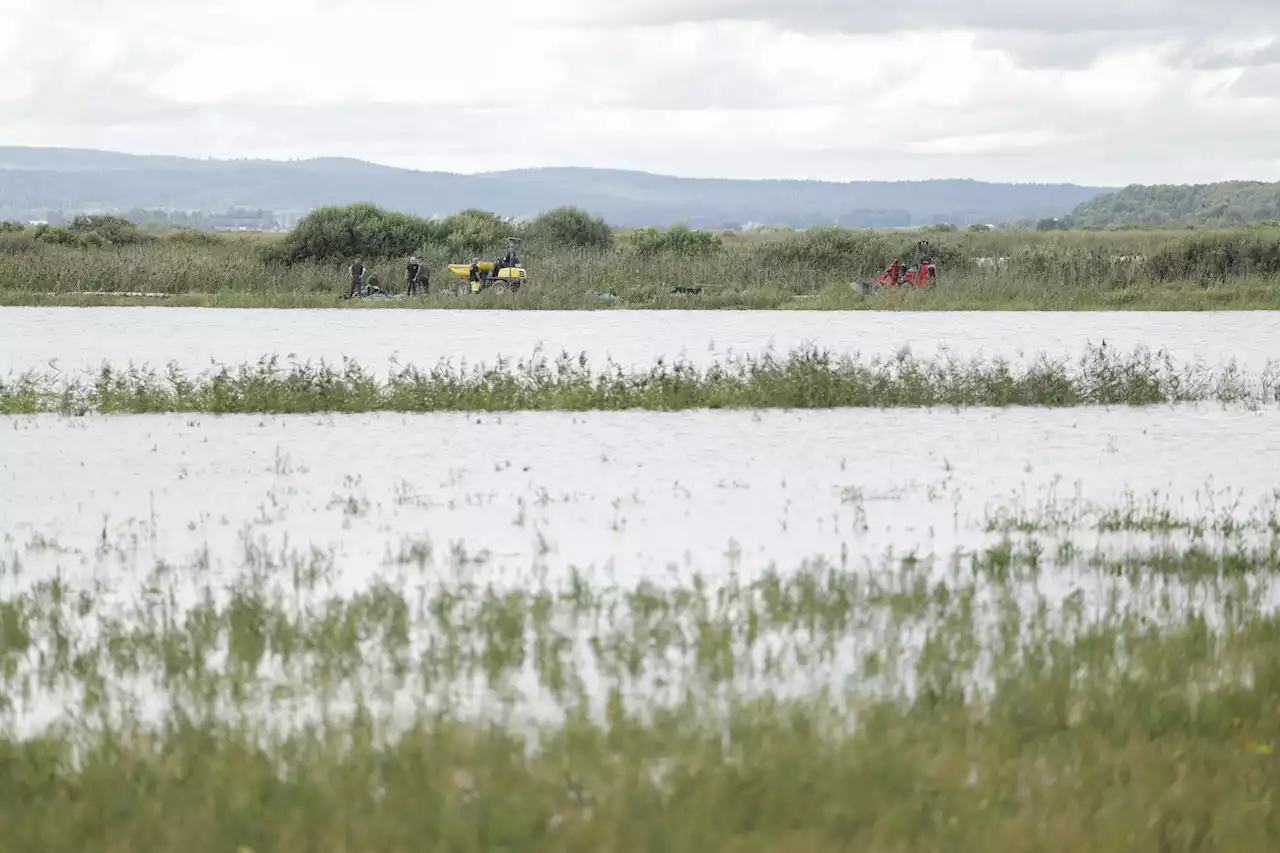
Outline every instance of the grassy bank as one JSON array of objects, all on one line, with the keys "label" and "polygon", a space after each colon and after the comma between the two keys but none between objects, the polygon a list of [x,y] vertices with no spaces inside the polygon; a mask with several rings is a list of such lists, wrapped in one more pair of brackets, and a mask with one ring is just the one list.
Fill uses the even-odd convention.
[{"label": "grassy bank", "polygon": [[[1096,554],[1066,542],[1023,537],[940,559],[886,558],[871,569],[819,562],[742,579],[724,572],[620,587],[578,576],[537,584],[477,585],[467,564],[436,558],[429,542],[401,543],[382,567],[345,567],[322,551],[271,554],[247,544],[231,577],[204,555],[185,566],[157,566],[134,596],[117,594],[113,583],[35,578],[0,560],[0,822],[11,850],[364,851],[920,851],[969,850],[1263,853],[1280,845],[1280,621],[1267,605],[1277,569],[1275,541],[1247,544],[1235,534],[1185,546]],[[348,569],[375,580],[339,593],[334,578]],[[56,541],[34,539],[23,554],[58,548]],[[102,560],[114,564],[113,543],[103,540]]]},{"label": "grassy bank", "polygon": [[[445,269],[449,262],[468,261],[472,249],[430,244],[418,250],[433,274],[433,294],[425,299],[379,304],[383,307],[488,307],[580,309],[693,307],[953,310],[958,309],[1126,309],[1182,310],[1280,308],[1280,229],[1255,228],[1216,232],[878,232],[841,229],[720,235],[705,244],[621,234],[607,246],[578,247],[532,237],[521,253],[533,279],[524,293],[504,296],[440,295],[442,284],[459,292],[464,284]],[[288,237],[203,235],[198,241],[184,234],[120,244],[50,244],[21,233],[0,235],[0,304],[163,304],[235,307],[338,307],[346,285],[346,259],[286,251]],[[940,257],[941,283],[927,291],[863,296],[850,285],[872,277],[896,257],[911,258],[916,239],[931,239]],[[394,290],[404,289],[404,257],[370,258],[367,266]],[[160,293],[167,298],[152,300],[81,295],[94,291]],[[695,294],[675,294],[676,289],[700,290]]]},{"label": "grassy bank", "polygon": [[1217,371],[1193,365],[1179,366],[1166,354],[1139,350],[1127,355],[1104,346],[1092,347],[1076,362],[1043,358],[1027,364],[952,358],[925,361],[909,356],[870,360],[834,356],[822,350],[799,350],[786,357],[738,358],[701,369],[687,362],[661,363],[646,371],[630,372],[610,363],[598,369],[582,358],[540,359],[490,367],[441,364],[427,371],[414,366],[393,369],[384,380],[349,359],[342,366],[295,364],[283,369],[275,357],[266,357],[257,364],[218,368],[192,377],[173,367],[163,373],[146,366],[117,370],[105,365],[98,374],[79,378],[58,373],[31,372],[0,381],[0,414],[62,413],[66,414],[195,412],[234,413],[658,410],[769,408],[1140,405],[1210,401],[1258,406],[1275,403],[1277,380],[1270,370],[1251,377],[1228,367]]}]

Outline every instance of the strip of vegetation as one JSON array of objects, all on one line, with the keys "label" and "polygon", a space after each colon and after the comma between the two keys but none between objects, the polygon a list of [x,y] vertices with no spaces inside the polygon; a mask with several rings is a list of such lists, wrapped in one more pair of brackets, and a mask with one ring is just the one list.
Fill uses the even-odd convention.
[{"label": "strip of vegetation", "polygon": [[1076,498],[1064,501],[1056,494],[1056,486],[1040,504],[1032,506],[1005,506],[987,516],[986,531],[992,533],[1063,534],[1084,529],[1106,534],[1112,533],[1165,535],[1182,534],[1195,541],[1211,537],[1230,539],[1255,535],[1280,536],[1280,489],[1247,511],[1242,511],[1238,496],[1205,494],[1199,495],[1195,514],[1185,512],[1156,493],[1141,498],[1128,492],[1121,504],[1099,505]]},{"label": "strip of vegetation", "polygon": [[[404,290],[407,257],[417,255],[433,277],[428,296],[391,304],[422,307],[605,308],[611,307],[866,308],[945,309],[971,308],[1040,309],[1124,308],[1181,309],[1280,307],[1280,228],[1264,225],[1221,231],[879,231],[822,227],[802,232],[771,228],[745,234],[701,232],[679,227],[616,233],[585,212],[566,208],[519,226],[474,210],[436,221],[358,206],[317,210],[288,235],[224,235],[195,231],[149,232],[110,217],[88,217],[65,229],[27,228],[0,233],[0,302],[7,304],[97,304],[108,298],[83,293],[159,293],[168,297],[162,304],[337,306],[348,285],[346,266],[358,256],[389,292]],[[530,284],[518,294],[458,298],[465,285],[446,266],[500,254],[508,236],[520,236]],[[940,277],[936,288],[866,296],[851,285],[872,278],[896,258],[911,259],[921,238],[933,243]]]},{"label": "strip of vegetation", "polygon": [[1205,402],[1260,406],[1275,403],[1277,380],[1270,369],[1254,377],[1230,367],[1217,371],[1194,365],[1179,367],[1168,354],[1141,350],[1125,356],[1104,345],[1090,348],[1076,363],[1043,358],[1024,364],[949,357],[927,362],[903,353],[898,358],[865,360],[815,349],[799,350],[786,357],[738,358],[701,368],[683,361],[629,373],[612,362],[597,370],[583,357],[457,368],[445,362],[428,371],[412,366],[393,369],[385,381],[349,359],[342,366],[294,364],[284,370],[274,356],[235,369],[225,366],[191,377],[173,365],[163,374],[149,367],[104,368],[89,379],[33,371],[0,383],[0,414],[162,413],[167,412],[243,413],[653,410],[870,407],[1142,405]]},{"label": "strip of vegetation", "polygon": [[[1202,576],[1187,588],[1139,575],[1109,582],[1060,549],[1057,557],[1031,540],[941,560],[891,559],[872,572],[816,561],[790,571],[605,587],[582,575],[534,588],[470,583],[468,565],[436,566],[429,543],[399,551],[371,584],[338,592],[334,557],[322,551],[271,554],[247,541],[240,574],[229,577],[205,555],[185,567],[159,566],[123,601],[106,581],[42,580],[0,563],[0,815],[6,847],[16,850],[346,851],[350,850],[697,851],[989,850],[1054,851],[1273,851],[1280,836],[1280,619],[1266,604],[1276,563],[1244,564],[1233,578]],[[1036,581],[1051,571],[1068,583],[1055,597]]]}]

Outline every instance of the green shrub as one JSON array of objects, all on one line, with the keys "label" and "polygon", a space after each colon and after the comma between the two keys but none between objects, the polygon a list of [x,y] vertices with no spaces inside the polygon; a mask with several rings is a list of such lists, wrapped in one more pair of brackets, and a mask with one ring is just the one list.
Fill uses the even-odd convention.
[{"label": "green shrub", "polygon": [[153,241],[156,237],[140,230],[128,220],[108,215],[82,215],[76,217],[68,227],[40,224],[30,231],[35,242],[49,245],[72,246],[87,248],[134,245]]},{"label": "green shrub", "polygon": [[267,258],[291,264],[307,262],[342,262],[359,257],[368,260],[384,260],[404,257],[433,248],[443,248],[456,256],[470,255],[497,250],[514,231],[512,226],[494,214],[475,210],[467,210],[436,221],[402,213],[388,211],[372,204],[360,204],[320,208],[303,218],[280,244],[263,249]]},{"label": "green shrub", "polygon": [[26,227],[24,224],[18,222],[4,221],[0,221],[0,234],[5,233],[17,233],[25,231]]},{"label": "green shrub", "polygon": [[38,242],[53,245],[77,245],[79,242],[77,234],[68,228],[60,226],[51,226],[44,223],[35,227],[32,237]]},{"label": "green shrub", "polygon": [[303,218],[281,243],[263,250],[289,264],[313,261],[345,261],[358,257],[373,259],[412,254],[421,246],[433,241],[435,225],[424,219],[406,214],[386,211],[376,205],[363,203],[346,206],[331,206],[318,209]]},{"label": "green shrub", "polygon": [[441,244],[455,257],[461,259],[478,254],[485,255],[501,251],[507,237],[515,236],[516,230],[513,225],[495,214],[480,210],[470,209],[448,216],[439,222],[433,238],[421,243],[418,248],[423,249],[433,244]]},{"label": "green shrub", "polygon": [[184,245],[203,246],[223,245],[226,241],[222,236],[217,233],[188,228],[183,228],[164,234],[163,238],[165,242]]},{"label": "green shrub", "polygon": [[650,227],[634,232],[631,239],[632,248],[641,256],[649,256],[661,254],[689,257],[717,253],[724,247],[720,235],[705,231],[695,230],[683,224],[676,224],[665,230]]},{"label": "green shrub", "polygon": [[612,248],[614,241],[612,230],[603,219],[591,216],[588,212],[579,208],[566,206],[554,209],[539,216],[525,227],[525,237],[546,246],[577,248]]},{"label": "green shrub", "polygon": [[106,244],[117,245],[129,245],[145,242],[155,238],[141,231],[133,222],[121,217],[106,215],[80,215],[73,219],[69,230],[77,236],[81,245],[94,246]]}]

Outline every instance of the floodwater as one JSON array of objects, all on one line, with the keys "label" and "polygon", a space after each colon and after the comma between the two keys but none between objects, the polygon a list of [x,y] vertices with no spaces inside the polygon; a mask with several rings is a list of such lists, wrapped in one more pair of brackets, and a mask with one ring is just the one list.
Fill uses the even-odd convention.
[{"label": "floodwater", "polygon": [[[269,570],[279,581],[322,560],[327,594],[361,593],[381,578],[395,581],[416,563],[420,578],[448,585],[456,578],[503,587],[564,589],[576,572],[597,584],[690,583],[695,573],[713,587],[731,572],[747,580],[772,567],[786,574],[817,558],[874,573],[907,554],[941,557],[1001,540],[987,525],[995,512],[1069,507],[1076,502],[1114,507],[1151,497],[1191,520],[1273,507],[1280,480],[1280,411],[1204,406],[1138,408],[782,411],[649,413],[393,414],[302,416],[28,416],[0,418],[0,602],[57,577],[65,590],[92,590],[98,611],[124,611],[160,592],[179,609],[197,603],[204,582],[224,596],[249,573]],[[445,692],[418,679],[383,674],[377,707],[405,721],[424,703],[460,716],[506,713],[490,689],[461,683]],[[854,689],[864,655],[884,642],[873,632],[843,637],[834,655],[755,686],[782,695],[807,695],[817,688]],[[41,687],[2,724],[23,737],[76,713],[76,689]],[[1111,595],[1100,580],[1049,567],[1035,588],[1052,606],[1073,595],[1101,608]],[[529,664],[513,682],[521,720],[555,724],[563,714]],[[163,720],[170,697],[145,674],[111,683],[144,720]],[[242,706],[278,728],[320,720],[321,706],[303,691],[294,700]],[[627,687],[628,696],[679,704],[682,683],[659,668]],[[596,716],[603,715],[602,674],[588,661],[581,671]],[[24,674],[53,657],[51,636],[40,635]],[[1083,550],[1099,545],[1099,533],[1080,530],[1067,534]],[[923,641],[917,632],[894,638],[908,656]],[[152,587],[155,567],[172,566],[168,588]],[[88,643],[98,629],[91,623],[74,627]],[[354,708],[353,683],[336,706]],[[1275,590],[1259,590],[1259,601],[1276,606]],[[415,627],[416,651],[430,640]],[[585,634],[574,647],[587,662]],[[262,679],[284,678],[268,667]]]},{"label": "floodwater", "polygon": [[461,553],[484,577],[525,583],[535,572],[562,581],[573,568],[622,583],[700,572],[711,579],[732,568],[747,576],[773,565],[786,571],[813,557],[877,562],[889,552],[947,555],[956,549],[995,541],[985,527],[992,511],[1078,500],[1113,505],[1154,493],[1185,517],[1202,518],[1234,503],[1247,510],[1280,487],[1280,412],[1202,406],[1055,410],[728,412],[459,415],[24,417],[0,420],[0,557],[21,559],[26,577],[110,571],[126,586],[159,561],[183,566],[204,550],[231,571],[248,541],[272,553],[318,548],[331,554],[353,588],[363,587],[402,549],[427,542],[444,564]]},{"label": "floodwater", "polygon": [[[332,560],[335,593],[360,591],[411,563],[447,584],[454,576],[512,586],[563,585],[577,571],[605,584],[749,578],[766,569],[792,570],[815,558],[876,572],[892,555],[946,556],[1000,541],[987,522],[1001,510],[1037,515],[1079,503],[1112,507],[1153,499],[1191,521],[1275,504],[1280,483],[1280,410],[1205,406],[1050,409],[880,410],[246,416],[0,416],[0,599],[54,576],[125,602],[139,597],[158,563],[230,581],[268,560],[275,566],[300,565],[313,550]],[[1271,313],[1097,313],[266,311],[153,308],[87,309],[0,308],[0,377],[29,370],[92,370],[104,362],[204,370],[213,362],[238,364],[263,357],[336,362],[348,355],[374,371],[390,364],[484,363],[564,352],[634,368],[681,357],[698,363],[813,345],[844,353],[1007,357],[1076,357],[1090,344],[1169,350],[1175,360],[1262,370],[1280,352]],[[52,694],[23,713],[27,731],[60,717],[63,701]],[[1059,600],[1090,581],[1049,572],[1037,591]],[[829,664],[832,674],[857,673],[859,659],[847,648]],[[1068,533],[1083,550],[1099,544],[1096,531]]]},{"label": "floodwater", "polygon": [[1234,359],[1243,369],[1260,370],[1280,354],[1275,315],[1269,312],[1172,313],[1168,312],[996,312],[620,311],[578,312],[423,310],[215,310],[200,308],[126,307],[122,308],[0,308],[0,376],[55,365],[65,371],[96,369],[105,362],[162,368],[172,362],[192,372],[208,368],[212,362],[239,364],[273,354],[285,359],[338,362],[345,356],[378,371],[395,361],[427,368],[442,360],[492,364],[499,358],[520,359],[535,355],[586,354],[593,365],[611,359],[627,368],[648,368],[659,358],[682,358],[702,364],[734,355],[784,354],[806,344],[866,357],[894,355],[904,348],[925,358],[944,350],[961,357],[1076,357],[1090,345],[1104,342],[1126,353],[1139,346],[1170,351],[1179,362],[1202,361],[1214,367]]}]

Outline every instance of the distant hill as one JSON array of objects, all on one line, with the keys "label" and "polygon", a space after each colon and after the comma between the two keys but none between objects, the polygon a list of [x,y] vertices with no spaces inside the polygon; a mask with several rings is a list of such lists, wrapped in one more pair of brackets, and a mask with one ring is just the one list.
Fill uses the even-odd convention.
[{"label": "distant hill", "polygon": [[327,158],[296,161],[204,160],[162,156],[140,156],[80,149],[0,147],[0,219],[41,218],[46,211],[95,212],[153,209],[219,211],[246,207],[299,215],[320,206],[365,201],[420,215],[445,214],[476,207],[508,216],[531,216],[560,205],[581,206],[617,227],[664,226],[683,221],[697,227],[731,227],[754,223],[803,227],[825,224],[895,227],[949,222],[958,225],[1060,216],[1110,189],[1062,184],[997,184],[969,180],[827,182],[818,181],[689,179],[618,170],[578,168],[544,168],[466,175],[397,169],[349,159]]},{"label": "distant hill", "polygon": [[1235,181],[1200,185],[1178,185],[1131,186],[1117,192],[1095,197],[1082,203],[1072,214],[1072,224],[1079,226],[1109,226],[1133,224],[1231,226],[1266,220],[1280,220],[1280,183]]}]

